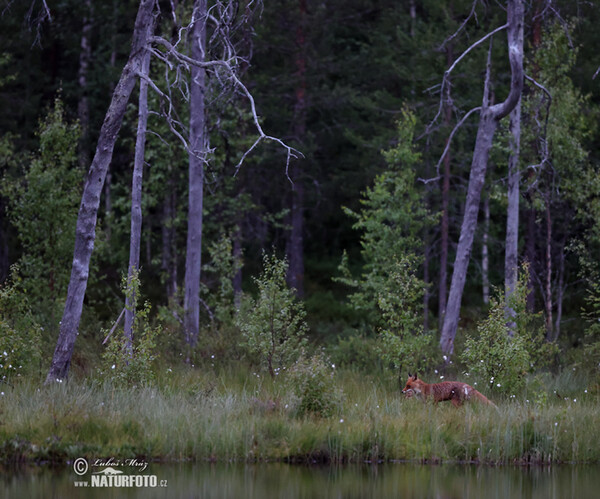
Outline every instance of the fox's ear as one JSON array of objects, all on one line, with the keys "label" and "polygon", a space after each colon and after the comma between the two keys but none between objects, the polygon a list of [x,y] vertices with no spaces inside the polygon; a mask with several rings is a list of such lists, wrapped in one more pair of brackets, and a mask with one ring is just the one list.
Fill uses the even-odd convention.
[{"label": "fox's ear", "polygon": [[416,381],[417,379],[417,373],[415,373],[412,377],[412,379]]},{"label": "fox's ear", "polygon": [[412,376],[412,375],[409,371],[408,376],[410,379]]}]

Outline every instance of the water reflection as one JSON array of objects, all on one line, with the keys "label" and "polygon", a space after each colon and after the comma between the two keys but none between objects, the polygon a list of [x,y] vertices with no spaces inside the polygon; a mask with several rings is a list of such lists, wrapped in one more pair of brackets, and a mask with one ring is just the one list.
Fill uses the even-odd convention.
[{"label": "water reflection", "polygon": [[[555,466],[548,468],[484,467],[480,466],[391,464],[375,466],[313,467],[290,466],[282,464],[238,465],[216,465],[198,464],[170,465],[153,463],[143,474],[156,475],[158,487],[154,488],[91,488],[91,474],[78,477],[71,468],[54,469],[46,467],[0,470],[0,497],[5,498],[209,498],[217,499],[244,498],[252,499],[275,498],[295,499],[388,497],[412,499],[433,498],[437,499],[466,498],[504,499],[523,498],[556,499],[572,498],[583,499],[600,497],[600,466]],[[88,481],[88,488],[76,487],[74,482],[83,479]]]}]

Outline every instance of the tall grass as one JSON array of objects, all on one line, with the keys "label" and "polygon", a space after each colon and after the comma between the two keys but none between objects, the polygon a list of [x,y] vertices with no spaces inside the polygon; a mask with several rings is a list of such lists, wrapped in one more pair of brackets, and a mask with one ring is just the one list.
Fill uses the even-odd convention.
[{"label": "tall grass", "polygon": [[413,399],[404,399],[392,381],[351,372],[337,372],[336,383],[343,395],[332,417],[298,417],[294,409],[297,401],[283,378],[272,381],[246,370],[228,367],[219,371],[192,369],[164,374],[155,386],[128,388],[105,382],[74,381],[47,386],[25,381],[12,387],[4,385],[0,397],[0,457],[5,461],[43,461],[62,462],[78,457],[140,457],[168,460],[347,462],[398,460],[434,462],[537,463],[600,461],[600,406],[597,393],[586,392],[585,378],[571,372],[552,378],[540,377],[530,382],[525,394],[496,401],[498,409],[471,403],[457,409],[447,402],[436,405]]}]

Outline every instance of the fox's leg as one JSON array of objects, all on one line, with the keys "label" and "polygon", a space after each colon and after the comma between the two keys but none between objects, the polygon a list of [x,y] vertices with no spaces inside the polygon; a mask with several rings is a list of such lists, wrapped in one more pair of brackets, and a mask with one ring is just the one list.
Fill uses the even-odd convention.
[{"label": "fox's leg", "polygon": [[462,400],[459,398],[461,397],[453,396],[451,400],[452,404],[456,407],[460,407],[462,404]]}]

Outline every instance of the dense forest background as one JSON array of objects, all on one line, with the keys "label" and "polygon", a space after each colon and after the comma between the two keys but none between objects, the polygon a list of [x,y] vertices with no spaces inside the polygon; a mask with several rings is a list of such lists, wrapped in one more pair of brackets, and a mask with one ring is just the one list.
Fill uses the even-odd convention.
[{"label": "dense forest background", "polygon": [[[490,99],[499,103],[510,92],[511,74],[504,30],[459,59],[474,42],[507,21],[502,2],[461,0],[347,1],[286,0],[278,2],[235,2],[219,11],[220,2],[207,2],[220,15],[239,60],[235,73],[253,98],[263,131],[281,141],[263,140],[247,154],[257,137],[248,96],[215,72],[207,71],[204,92],[206,141],[202,226],[199,337],[197,343],[187,341],[183,318],[188,212],[188,154],[172,127],[189,136],[189,74],[153,56],[149,74],[177,111],[166,121],[166,100],[149,88],[139,271],[140,296],[152,306],[144,309],[162,353],[194,360],[259,356],[256,316],[269,289],[283,289],[282,268],[296,301],[281,293],[272,306],[306,318],[290,327],[314,346],[324,346],[335,362],[369,369],[376,365],[430,368],[443,364],[439,340],[463,217],[479,114],[467,112],[482,103],[488,53],[491,60]],[[525,82],[521,98],[520,176],[518,254],[521,282],[515,306],[504,303],[506,228],[511,140],[510,118],[501,120],[491,149],[453,353],[476,350],[468,341],[481,336],[508,306],[527,318],[501,327],[528,335],[530,359],[537,352],[546,367],[581,365],[598,370],[600,358],[600,171],[599,88],[600,4],[595,1],[533,1],[525,2],[524,47]],[[47,371],[57,339],[71,272],[76,219],[84,183],[115,86],[130,52],[138,1],[5,2],[0,19],[0,176],[0,282],[4,282],[1,312],[5,345],[38,344],[36,370]],[[78,341],[71,366],[87,373],[103,353],[102,342],[124,308],[130,248],[131,197],[139,106],[137,85],[128,105],[103,188],[96,236]],[[155,32],[167,40],[186,39],[192,7],[184,2],[160,2]],[[216,31],[207,35],[207,54],[224,50]],[[446,69],[457,65],[442,86]]]}]

